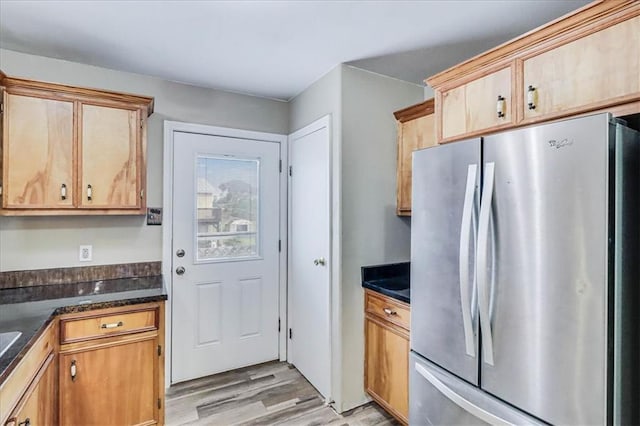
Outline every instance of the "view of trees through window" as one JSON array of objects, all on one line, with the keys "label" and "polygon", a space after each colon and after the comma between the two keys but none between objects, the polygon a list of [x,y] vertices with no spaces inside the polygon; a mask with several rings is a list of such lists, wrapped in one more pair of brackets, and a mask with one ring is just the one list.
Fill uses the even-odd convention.
[{"label": "view of trees through window", "polygon": [[197,167],[198,253],[198,260],[210,260],[258,256],[258,212],[259,196],[258,191],[259,161],[252,159],[218,158],[213,157],[198,157]]}]

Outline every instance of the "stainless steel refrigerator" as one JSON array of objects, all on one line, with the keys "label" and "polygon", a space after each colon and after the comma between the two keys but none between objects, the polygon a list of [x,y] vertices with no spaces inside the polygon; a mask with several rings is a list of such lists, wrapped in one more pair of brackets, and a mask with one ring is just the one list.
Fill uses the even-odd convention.
[{"label": "stainless steel refrigerator", "polygon": [[640,135],[604,113],[424,149],[414,153],[411,252],[410,425],[538,424],[577,425],[638,423],[640,355],[638,349],[640,322]]}]

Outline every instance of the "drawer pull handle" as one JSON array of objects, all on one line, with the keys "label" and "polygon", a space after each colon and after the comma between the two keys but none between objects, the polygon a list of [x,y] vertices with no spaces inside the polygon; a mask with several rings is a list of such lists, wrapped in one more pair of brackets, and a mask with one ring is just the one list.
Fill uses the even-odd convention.
[{"label": "drawer pull handle", "polygon": [[529,84],[527,91],[527,99],[528,109],[530,110],[534,110],[536,109],[537,99],[537,90],[534,86],[530,85]]},{"label": "drawer pull handle", "polygon": [[496,104],[497,116],[499,118],[503,118],[505,117],[506,103],[505,99],[503,96],[499,95],[497,99],[497,106]]},{"label": "drawer pull handle", "polygon": [[66,184],[62,183],[61,186],[60,192],[61,200],[66,200],[67,196],[67,189]]},{"label": "drawer pull handle", "polygon": [[90,184],[88,185],[87,186],[87,199],[88,201],[92,201],[92,185]]},{"label": "drawer pull handle", "polygon": [[73,382],[75,382],[77,373],[76,360],[72,360],[71,362],[70,369],[70,375]]},{"label": "drawer pull handle", "polygon": [[30,418],[26,418],[25,421],[18,423],[18,426],[30,426],[31,422],[30,424]]},{"label": "drawer pull handle", "polygon": [[124,325],[122,321],[118,321],[120,322],[114,323],[102,324],[101,327],[103,329],[110,329],[114,328],[121,327]]},{"label": "drawer pull handle", "polygon": [[384,308],[383,310],[386,315],[391,316],[397,315],[397,312],[389,308]]}]

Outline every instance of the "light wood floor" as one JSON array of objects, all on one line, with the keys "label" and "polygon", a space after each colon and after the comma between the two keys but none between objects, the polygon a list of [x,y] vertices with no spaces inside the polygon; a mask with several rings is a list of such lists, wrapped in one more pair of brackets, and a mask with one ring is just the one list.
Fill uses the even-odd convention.
[{"label": "light wood floor", "polygon": [[373,402],[340,415],[326,405],[320,395],[292,365],[275,361],[178,384],[168,389],[166,397],[166,424],[171,426],[184,425],[305,425],[328,425],[341,426],[345,425],[380,426],[398,425],[398,423]]}]

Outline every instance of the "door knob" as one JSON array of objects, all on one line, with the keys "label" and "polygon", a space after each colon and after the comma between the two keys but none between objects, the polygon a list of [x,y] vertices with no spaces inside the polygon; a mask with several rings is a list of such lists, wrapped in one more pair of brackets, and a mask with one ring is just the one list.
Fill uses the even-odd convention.
[{"label": "door knob", "polygon": [[186,252],[182,249],[178,249],[176,253],[176,256],[182,258],[180,257],[184,257],[185,253]]},{"label": "door knob", "polygon": [[181,266],[177,268],[176,269],[176,274],[181,275],[183,275],[185,272],[185,268]]},{"label": "door knob", "polygon": [[326,263],[325,259],[322,257],[318,259],[315,259],[314,261],[314,265],[318,266],[320,265],[324,266]]}]

